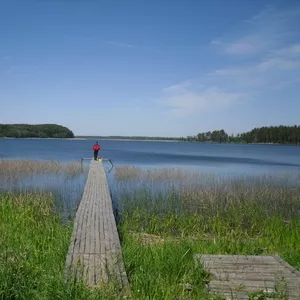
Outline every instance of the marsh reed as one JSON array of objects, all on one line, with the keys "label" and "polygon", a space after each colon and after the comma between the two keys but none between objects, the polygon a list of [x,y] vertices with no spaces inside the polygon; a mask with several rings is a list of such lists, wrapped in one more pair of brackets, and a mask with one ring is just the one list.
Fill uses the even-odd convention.
[{"label": "marsh reed", "polygon": [[153,169],[140,171],[132,180],[131,173],[127,178],[117,179],[115,184],[120,187],[118,191],[119,211],[121,215],[120,229],[125,262],[132,285],[133,296],[143,298],[172,299],[178,297],[184,299],[215,299],[204,292],[204,282],[209,281],[209,274],[193,265],[193,255],[198,253],[209,254],[273,255],[278,254],[296,268],[300,269],[300,199],[299,174],[267,174],[260,176],[249,176],[226,178],[211,174],[190,172],[185,170],[164,169],[162,170]]}]

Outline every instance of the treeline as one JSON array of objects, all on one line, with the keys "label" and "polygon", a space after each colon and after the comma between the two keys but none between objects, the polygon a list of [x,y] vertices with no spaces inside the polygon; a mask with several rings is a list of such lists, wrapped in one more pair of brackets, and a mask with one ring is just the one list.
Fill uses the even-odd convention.
[{"label": "treeline", "polygon": [[126,140],[127,139],[131,140],[144,141],[159,140],[163,141],[168,140],[178,140],[178,138],[170,137],[160,137],[138,136],[106,136],[108,137],[103,137],[101,138],[112,139],[117,139]]},{"label": "treeline", "polygon": [[143,136],[75,136],[78,138],[96,139],[119,140],[128,140],[147,141],[156,141],[154,140],[163,141],[172,141],[185,140],[185,138],[167,137],[163,137],[157,136],[159,137]]},{"label": "treeline", "polygon": [[191,140],[196,140],[200,142],[211,142],[224,143],[229,142],[229,137],[227,133],[222,129],[223,130],[217,130],[210,132],[210,131],[203,133],[198,133],[197,136],[193,137],[190,137],[186,138],[190,141]]},{"label": "treeline", "polygon": [[63,126],[54,124],[42,124],[38,125],[20,124],[0,124],[0,137],[23,138],[74,138],[73,132],[69,129]]},{"label": "treeline", "polygon": [[300,144],[300,126],[284,126],[274,126],[255,128],[251,131],[235,135],[231,135],[227,134],[224,130],[217,130],[210,132],[199,133],[195,136],[188,136],[185,141],[211,142],[224,143],[265,143],[288,144]]}]

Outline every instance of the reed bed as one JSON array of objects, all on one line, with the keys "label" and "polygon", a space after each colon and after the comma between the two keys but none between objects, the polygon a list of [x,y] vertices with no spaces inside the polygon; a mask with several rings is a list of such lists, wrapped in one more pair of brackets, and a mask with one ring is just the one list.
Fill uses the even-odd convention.
[{"label": "reed bed", "polygon": [[70,177],[79,175],[81,172],[81,164],[76,162],[68,163],[62,163],[54,161],[43,161],[21,160],[0,160],[0,179],[4,179],[8,177],[18,178],[18,177],[26,175],[35,175],[43,173],[50,173],[54,174],[63,173]]},{"label": "reed bed", "polygon": [[170,168],[148,169],[143,169],[132,166],[130,167],[126,166],[116,167],[115,174],[115,180],[120,182],[125,181],[138,180],[155,181],[153,182],[160,181],[168,181],[173,180],[180,181],[194,178],[196,174],[199,178],[199,173],[195,173],[185,170],[181,168]]},{"label": "reed bed", "polygon": [[142,172],[142,170],[133,166],[125,166],[121,167],[118,167],[116,168],[114,176],[115,176],[115,180],[119,181],[123,181],[132,180],[137,178],[141,176]]},{"label": "reed bed", "polygon": [[[149,180],[142,174],[134,189],[130,179],[119,182],[119,210],[121,214],[120,230],[125,263],[132,286],[133,298],[148,299],[214,299],[205,293],[204,283],[210,280],[210,275],[193,264],[193,254],[204,254],[279,255],[300,271],[300,187],[295,179],[298,175],[291,178],[281,174],[270,174],[262,176],[226,179],[215,176],[208,175],[209,180],[205,179],[205,174],[193,174],[184,179],[178,180],[176,184],[167,180]],[[278,294],[276,299],[284,299]],[[173,176],[178,179],[176,171]]]},{"label": "reed bed", "polygon": [[43,300],[54,299],[70,300],[77,299],[83,300],[96,299],[123,299],[122,293],[118,293],[113,282],[103,290],[91,290],[86,287],[82,279],[67,280],[64,276],[65,261],[73,225],[73,217],[81,198],[87,173],[80,170],[80,164],[72,163],[45,162],[35,161],[0,161],[0,168],[0,273],[0,299],[24,299]]},{"label": "reed bed", "polygon": [[148,187],[151,189],[157,190],[161,184],[164,190],[170,187],[182,187],[184,186],[190,188],[221,188],[229,185],[231,188],[236,185],[250,186],[253,188],[262,187],[265,189],[281,186],[296,186],[300,181],[300,172],[289,173],[285,172],[275,173],[266,173],[261,175],[237,174],[228,176],[228,174],[223,175],[212,172],[205,172],[193,171],[186,169],[177,167],[173,168],[157,168],[145,169],[132,166],[124,166],[115,168],[114,177],[114,189],[118,189],[121,187],[126,189],[130,186],[135,188],[141,186]]},{"label": "reed bed", "polygon": [[55,161],[41,161],[19,160],[14,161],[10,160],[0,160],[0,192],[10,192],[17,195],[22,194],[37,194],[42,195],[46,193],[51,194],[55,203],[55,210],[63,219],[69,219],[74,217],[76,208],[81,198],[83,191],[87,173],[85,168],[82,169],[80,163],[73,162],[69,163],[63,163]]},{"label": "reed bed", "polygon": [[[64,191],[80,199],[83,188],[76,190],[74,184],[78,176],[69,176],[65,166],[49,163],[43,166],[33,162],[28,169],[17,161],[11,171],[6,173],[0,164],[0,179],[9,178],[9,174],[19,173],[30,179],[29,187],[36,181],[39,189],[38,193],[24,188],[25,181],[16,176],[17,180],[12,181],[19,187],[18,191],[0,193],[0,299],[158,299],[204,299],[219,300],[225,298],[208,295],[204,285],[211,279],[210,274],[194,262],[194,254],[249,254],[253,255],[278,254],[293,266],[300,270],[300,189],[298,183],[299,175],[277,174],[268,174],[264,176],[232,178],[228,179],[211,174],[190,172],[178,169],[154,169],[146,170],[130,167],[116,169],[112,190],[113,200],[117,202],[120,221],[118,225],[126,270],[129,278],[131,294],[116,289],[113,282],[108,287],[93,290],[87,289],[81,281],[66,281],[63,277],[63,269],[73,222],[63,221],[54,211],[57,206],[56,193],[61,196]],[[62,184],[59,188],[51,183],[50,178],[61,179]],[[69,172],[77,174],[76,167]],[[278,294],[276,299],[285,299]],[[49,193],[49,186],[53,187]]]},{"label": "reed bed", "polygon": [[19,195],[8,193],[0,193],[0,299],[7,300],[7,299],[42,300],[58,299],[67,300],[124,299],[122,295],[117,291],[112,283],[103,290],[90,290],[85,286],[83,281],[79,280],[75,281],[64,278],[64,272],[66,256],[73,224],[71,223],[62,223],[60,218],[53,213],[54,202],[50,194],[39,195],[35,194],[24,194]]}]

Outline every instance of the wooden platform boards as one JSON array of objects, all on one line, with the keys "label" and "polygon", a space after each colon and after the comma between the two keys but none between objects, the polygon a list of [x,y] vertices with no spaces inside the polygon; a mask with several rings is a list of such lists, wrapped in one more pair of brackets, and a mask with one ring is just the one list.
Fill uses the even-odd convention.
[{"label": "wooden platform boards", "polygon": [[[249,293],[262,290],[266,295],[273,296],[265,299],[281,299],[300,300],[300,272],[292,267],[277,256],[256,256],[222,255],[206,255],[196,254],[196,260],[201,262],[206,270],[211,274],[211,279],[207,286],[210,293],[223,296],[227,299],[249,299]],[[283,298],[276,298],[275,296],[281,295]]]},{"label": "wooden platform boards", "polygon": [[101,162],[93,161],[90,164],[88,176],[83,195],[75,218],[74,227],[67,256],[66,265],[66,272],[70,275],[83,276],[83,278],[89,286],[95,286],[106,283],[110,280],[114,280],[123,286],[128,284],[127,278],[122,257],[120,243],[112,207],[112,203],[108,187],[107,179],[104,168]]}]

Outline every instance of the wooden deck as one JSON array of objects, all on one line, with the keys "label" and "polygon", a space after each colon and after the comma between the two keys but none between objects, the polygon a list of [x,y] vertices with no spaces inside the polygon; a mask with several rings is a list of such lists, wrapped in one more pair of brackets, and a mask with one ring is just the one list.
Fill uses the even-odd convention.
[{"label": "wooden deck", "polygon": [[66,265],[66,270],[68,275],[82,276],[88,286],[95,286],[105,284],[111,280],[115,280],[122,286],[126,286],[128,282],[122,257],[120,243],[112,207],[112,203],[108,187],[107,179],[104,168],[101,162],[91,161],[88,176],[83,195],[75,218],[74,227],[67,256]]},{"label": "wooden deck", "polygon": [[300,300],[300,272],[295,269],[277,256],[252,256],[230,255],[205,255],[197,254],[196,259],[201,262],[206,270],[210,272],[212,278],[207,286],[210,293],[223,296],[227,299],[249,299],[248,295],[249,293],[261,290],[272,293],[277,291],[282,294],[282,298],[273,297],[267,299],[281,299]]}]

